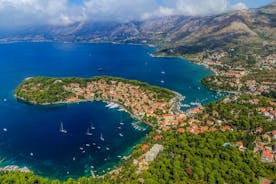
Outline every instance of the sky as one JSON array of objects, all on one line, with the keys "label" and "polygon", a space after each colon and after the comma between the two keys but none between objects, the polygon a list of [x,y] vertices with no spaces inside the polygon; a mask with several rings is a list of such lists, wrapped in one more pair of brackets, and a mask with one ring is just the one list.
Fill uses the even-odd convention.
[{"label": "sky", "polygon": [[133,20],[143,20],[156,17],[175,15],[200,16],[223,13],[229,11],[258,7],[265,5],[273,1],[274,0],[0,0],[0,29],[4,28],[33,25],[68,25],[76,22],[91,21],[116,21],[125,22]]}]

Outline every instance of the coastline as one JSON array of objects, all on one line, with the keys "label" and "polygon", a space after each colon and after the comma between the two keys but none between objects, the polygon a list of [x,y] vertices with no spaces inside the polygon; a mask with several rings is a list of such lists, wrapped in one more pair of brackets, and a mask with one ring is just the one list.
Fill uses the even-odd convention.
[{"label": "coastline", "polygon": [[[127,109],[125,106],[120,103],[112,101],[108,101],[100,99],[89,100],[89,99],[82,100],[78,100],[73,102],[60,101],[51,103],[44,103],[40,104],[32,101],[29,101],[23,98],[19,97],[15,94],[14,95],[14,96],[16,99],[28,104],[46,107],[48,106],[57,105],[66,105],[82,103],[98,101],[98,102],[102,102],[108,105],[108,104],[112,103],[117,104],[119,108],[124,110],[126,112],[133,118],[146,124],[151,126],[152,128],[153,124],[151,123],[142,119],[144,118],[137,115],[136,115],[128,110]],[[171,98],[172,108],[172,113],[180,113],[183,112],[179,109],[181,109],[181,100],[182,102],[185,98],[186,97],[177,92],[170,90],[170,91],[176,95],[172,100]]]},{"label": "coastline", "polygon": [[[25,103],[42,106],[60,105],[64,105],[81,103],[97,101],[99,101],[103,102],[107,104],[110,103],[115,103],[111,101],[93,100],[80,100],[73,102],[68,102],[62,101],[53,103],[49,103],[39,104],[33,102],[29,102],[24,99],[21,98],[14,95],[15,98]],[[202,65],[209,69],[206,65],[200,64],[187,59],[181,56],[155,56],[152,54],[148,54],[152,57],[169,58],[178,58],[182,60],[185,60],[193,64],[200,65]],[[175,108],[180,110],[181,106],[181,101],[185,99],[185,97],[179,93],[171,90],[174,94],[178,95],[173,99],[177,99],[179,100],[174,103]],[[101,43],[111,44],[134,45],[145,45],[149,47],[153,47],[146,44],[136,44],[122,43],[102,42],[77,42],[80,43],[94,44]],[[114,102],[118,104],[120,108],[124,109],[129,115],[135,119],[141,121],[141,118],[136,116],[130,112],[122,105],[116,102]],[[117,168],[118,170],[119,163],[114,166],[110,172],[115,171]],[[153,125],[148,122],[142,121],[142,122],[151,126]],[[46,43],[56,43],[53,41],[43,41]],[[33,42],[31,43],[38,43],[41,41],[35,42],[37,41]],[[124,158],[123,157],[119,160],[123,161]],[[19,43],[23,43],[26,41],[21,41],[23,42],[17,42]],[[129,153],[130,155],[132,151],[128,151]],[[30,78],[31,77],[24,79],[26,80]],[[16,42],[10,42],[13,43],[18,43]],[[70,43],[75,43],[73,42],[67,42]],[[59,43],[63,43],[61,42],[56,42]]]}]

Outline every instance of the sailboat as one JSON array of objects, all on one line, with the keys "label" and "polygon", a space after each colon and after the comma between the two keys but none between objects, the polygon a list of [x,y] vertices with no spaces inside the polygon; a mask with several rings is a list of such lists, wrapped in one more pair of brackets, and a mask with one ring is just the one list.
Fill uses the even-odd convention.
[{"label": "sailboat", "polygon": [[92,136],[92,133],[91,133],[89,128],[88,127],[86,134],[86,135],[91,136]]},{"label": "sailboat", "polygon": [[101,132],[100,140],[103,141],[104,141],[104,139],[102,134]]},{"label": "sailboat", "polygon": [[96,128],[93,126],[93,122],[90,127],[92,131],[93,130]]},{"label": "sailboat", "polygon": [[68,131],[64,129],[63,124],[61,121],[60,128],[60,132],[66,134],[67,132]]}]

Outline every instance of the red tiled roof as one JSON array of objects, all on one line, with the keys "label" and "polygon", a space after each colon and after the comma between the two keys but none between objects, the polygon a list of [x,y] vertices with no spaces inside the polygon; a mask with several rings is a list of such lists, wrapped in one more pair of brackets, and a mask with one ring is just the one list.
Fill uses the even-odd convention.
[{"label": "red tiled roof", "polygon": [[217,131],[217,128],[213,127],[210,129],[212,132]]},{"label": "red tiled roof", "polygon": [[263,128],[259,127],[255,130],[258,132],[262,132],[263,130]]},{"label": "red tiled roof", "polygon": [[164,114],[163,116],[169,117],[173,117],[175,115],[169,114]]},{"label": "red tiled roof", "polygon": [[143,150],[141,151],[146,151],[147,150],[149,146],[147,144],[143,144],[141,148]]},{"label": "red tiled roof", "polygon": [[183,133],[185,132],[185,129],[181,127],[181,128],[178,129],[178,132]]},{"label": "red tiled roof", "polygon": [[273,159],[271,158],[273,158],[273,154],[268,150],[263,150],[262,155],[263,156],[267,158]]},{"label": "red tiled roof", "polygon": [[228,125],[225,126],[220,129],[223,131],[225,131],[230,129],[232,128]]},{"label": "red tiled roof", "polygon": [[235,144],[238,146],[243,146],[243,142],[241,141],[240,141]]},{"label": "red tiled roof", "polygon": [[156,141],[161,139],[163,137],[160,135],[156,135],[156,137],[155,135],[153,139]]}]

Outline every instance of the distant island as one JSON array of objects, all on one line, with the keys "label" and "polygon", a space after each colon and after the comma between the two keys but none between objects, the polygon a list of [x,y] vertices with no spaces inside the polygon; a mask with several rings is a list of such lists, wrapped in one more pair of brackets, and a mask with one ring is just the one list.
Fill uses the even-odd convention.
[{"label": "distant island", "polygon": [[89,101],[102,101],[108,103],[115,103],[130,114],[135,118],[146,122],[155,124],[161,120],[165,116],[177,114],[180,112],[180,101],[184,99],[180,94],[161,87],[153,86],[146,83],[134,80],[127,80],[122,78],[118,78],[106,76],[99,76],[101,77],[85,78],[56,78],[38,77],[25,79],[18,87],[15,92],[15,96],[16,98],[29,103],[39,105],[48,105],[70,103],[75,103]]}]

